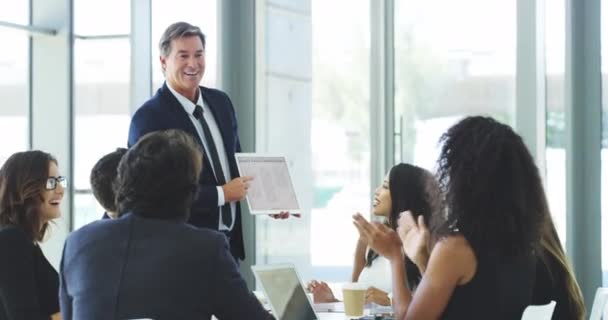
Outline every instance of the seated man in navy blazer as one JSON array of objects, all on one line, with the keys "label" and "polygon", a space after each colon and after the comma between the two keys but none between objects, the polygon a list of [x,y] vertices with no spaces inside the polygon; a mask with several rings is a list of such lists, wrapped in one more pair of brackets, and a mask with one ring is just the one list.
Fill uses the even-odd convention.
[{"label": "seated man in navy blazer", "polygon": [[237,268],[237,264],[229,251],[226,239],[220,232],[187,225],[191,205],[198,193],[198,180],[202,167],[200,149],[188,134],[178,130],[167,130],[146,135],[126,153],[119,164],[115,190],[119,218],[96,221],[72,233],[66,241],[60,268],[60,305],[63,318],[95,320],[144,318],[161,319],[209,319],[213,314],[219,319],[273,319],[249,291]]}]

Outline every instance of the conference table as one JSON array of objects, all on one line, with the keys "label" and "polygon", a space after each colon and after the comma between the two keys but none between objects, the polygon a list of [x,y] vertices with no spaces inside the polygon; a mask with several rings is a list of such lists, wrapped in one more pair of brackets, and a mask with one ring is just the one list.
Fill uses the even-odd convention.
[{"label": "conference table", "polygon": [[[312,304],[316,314],[318,316],[318,320],[350,320],[351,318],[346,316],[344,312],[344,306],[342,302],[335,302],[331,303],[320,303]],[[369,304],[365,306],[364,315],[377,314],[382,314],[386,315],[392,313],[392,308],[380,306],[374,304],[372,305]],[[253,291],[254,295],[258,298],[266,310],[272,312],[269,304],[265,297],[263,292],[259,291]],[[369,320],[369,316],[365,318]],[[212,320],[216,320],[214,317]],[[351,319],[357,319],[356,317]],[[393,319],[389,317],[388,319]]]},{"label": "conference table", "polygon": [[[319,320],[350,320],[351,318],[346,317],[344,313],[326,312],[317,312],[317,314],[319,318]],[[393,319],[395,318],[389,317],[385,318],[386,319]],[[369,318],[364,318],[367,319]]]},{"label": "conference table", "polygon": [[347,318],[344,313],[330,312],[317,312],[317,314],[319,318],[319,320],[346,320],[351,318]]},{"label": "conference table", "polygon": [[[330,303],[314,304],[315,312],[319,318],[319,320],[340,320],[351,319],[345,315],[344,311],[344,307],[342,303],[338,302],[339,303]],[[392,315],[392,307],[387,307],[375,305],[371,305],[367,304],[365,308],[364,313],[366,315],[383,315],[387,317],[387,319],[393,319],[388,315]],[[372,318],[374,317],[367,316],[366,319]]]}]

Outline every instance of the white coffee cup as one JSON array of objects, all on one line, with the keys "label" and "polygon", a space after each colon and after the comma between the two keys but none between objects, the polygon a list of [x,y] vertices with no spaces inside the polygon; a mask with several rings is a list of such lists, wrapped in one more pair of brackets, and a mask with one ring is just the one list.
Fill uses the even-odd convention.
[{"label": "white coffee cup", "polygon": [[343,293],[343,297],[345,313],[347,317],[355,318],[364,317],[365,293],[368,287],[359,283],[348,283],[343,285],[342,289]]}]

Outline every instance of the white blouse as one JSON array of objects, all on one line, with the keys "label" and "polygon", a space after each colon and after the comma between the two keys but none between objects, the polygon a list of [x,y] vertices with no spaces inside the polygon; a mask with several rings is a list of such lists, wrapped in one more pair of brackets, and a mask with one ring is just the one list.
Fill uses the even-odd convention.
[{"label": "white blouse", "polygon": [[372,286],[383,291],[387,292],[388,294],[392,293],[392,282],[391,269],[389,260],[381,256],[379,256],[373,260],[371,266],[363,268],[358,280],[359,283],[369,286]]}]

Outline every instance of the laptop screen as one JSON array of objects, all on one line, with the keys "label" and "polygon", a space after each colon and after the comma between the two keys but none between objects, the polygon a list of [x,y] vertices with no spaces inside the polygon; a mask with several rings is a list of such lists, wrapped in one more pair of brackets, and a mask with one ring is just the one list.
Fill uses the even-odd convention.
[{"label": "laptop screen", "polygon": [[266,266],[262,267],[254,266],[253,270],[261,284],[267,299],[273,310],[275,317],[280,320],[284,319],[289,320],[314,320],[318,319],[311,305],[293,266],[285,265],[279,266]]}]

